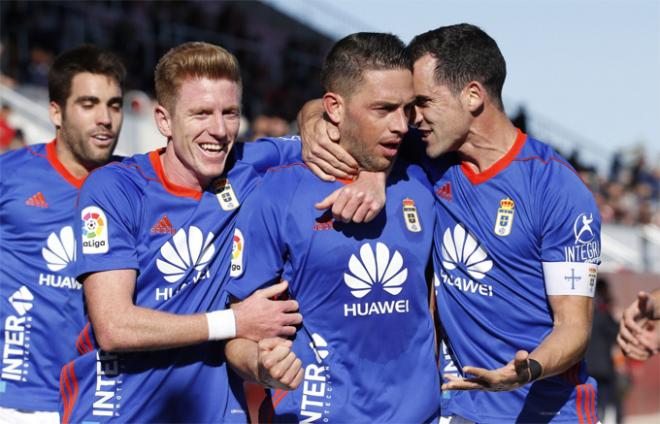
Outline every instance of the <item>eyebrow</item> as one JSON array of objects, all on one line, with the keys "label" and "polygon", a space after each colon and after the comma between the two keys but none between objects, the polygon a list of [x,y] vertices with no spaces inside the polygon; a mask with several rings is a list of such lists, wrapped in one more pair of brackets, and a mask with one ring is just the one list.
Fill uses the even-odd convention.
[{"label": "eyebrow", "polygon": [[[100,99],[98,97],[94,96],[81,96],[77,98],[76,97],[75,103],[91,102],[96,104],[100,103]],[[116,96],[116,97],[109,98],[108,103],[123,103],[123,97],[121,96]]]},{"label": "eyebrow", "polygon": [[98,97],[94,96],[81,96],[77,98],[76,97],[75,103],[81,103],[86,102],[99,103],[100,101],[100,99]]}]

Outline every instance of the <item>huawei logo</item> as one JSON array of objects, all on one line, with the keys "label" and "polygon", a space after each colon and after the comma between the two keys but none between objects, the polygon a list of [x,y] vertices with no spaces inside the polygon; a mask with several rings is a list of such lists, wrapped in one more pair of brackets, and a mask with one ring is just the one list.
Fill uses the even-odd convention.
[{"label": "huawei logo", "polygon": [[352,295],[358,298],[362,298],[370,292],[374,284],[381,284],[384,290],[393,295],[398,295],[402,290],[402,286],[406,280],[408,273],[407,269],[403,268],[403,260],[401,255],[397,250],[390,258],[390,252],[388,248],[384,243],[376,243],[376,251],[374,252],[370,244],[364,243],[360,249],[360,258],[352,255],[349,261],[349,267],[350,273],[344,273],[344,280],[346,284],[351,290]]},{"label": "huawei logo", "polygon": [[476,280],[480,280],[484,278],[487,272],[491,269],[493,265],[492,261],[488,259],[488,255],[478,242],[461,224],[457,224],[452,232],[450,228],[446,230],[443,236],[442,250],[443,264],[447,270],[452,270],[456,269],[458,264],[462,264],[465,268],[470,276]]},{"label": "huawei logo", "polygon": [[59,238],[55,231],[49,235],[46,243],[46,247],[42,248],[42,255],[47,264],[48,269],[52,271],[59,271],[67,267],[71,262],[75,261],[76,254],[75,250],[76,248],[73,230],[71,226],[65,226],[60,231]]},{"label": "huawei logo", "polygon": [[183,229],[179,229],[173,237],[161,247],[160,252],[163,259],[157,259],[157,268],[164,274],[164,279],[169,283],[175,283],[185,276],[190,268],[193,267],[200,272],[205,268],[214,255],[215,248],[212,242],[214,238],[213,232],[207,234],[205,239],[201,230],[195,226],[191,226],[187,232]]}]

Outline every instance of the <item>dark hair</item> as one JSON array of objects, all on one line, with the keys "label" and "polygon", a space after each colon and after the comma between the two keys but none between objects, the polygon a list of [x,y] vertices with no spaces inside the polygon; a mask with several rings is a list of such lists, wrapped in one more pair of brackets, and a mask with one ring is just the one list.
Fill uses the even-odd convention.
[{"label": "dark hair", "polygon": [[74,77],[78,74],[87,72],[93,74],[105,75],[114,79],[123,91],[123,86],[126,73],[125,68],[121,61],[115,54],[111,52],[92,45],[82,45],[82,46],[66,51],[57,56],[48,74],[48,88],[50,101],[54,101],[64,109],[66,101],[71,92],[71,84]]},{"label": "dark hair", "polygon": [[324,89],[347,96],[362,79],[362,72],[369,70],[384,70],[399,69],[412,70],[412,62],[406,51],[404,43],[396,36],[392,34],[362,32],[352,34],[338,41],[333,47],[325,59],[321,72],[321,82]]},{"label": "dark hair", "polygon": [[446,85],[455,96],[471,81],[478,81],[484,86],[495,104],[502,110],[502,89],[506,76],[506,63],[494,39],[478,27],[470,24],[463,23],[455,25],[441,27],[417,36],[411,41],[407,48],[413,62],[430,53],[437,61],[435,72],[436,83]]}]

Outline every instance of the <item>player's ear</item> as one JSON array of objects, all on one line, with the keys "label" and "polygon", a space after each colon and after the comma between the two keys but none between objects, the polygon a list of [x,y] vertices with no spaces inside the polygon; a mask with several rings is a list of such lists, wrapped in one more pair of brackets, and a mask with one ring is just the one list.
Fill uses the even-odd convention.
[{"label": "player's ear", "polygon": [[170,138],[172,135],[172,118],[168,110],[163,106],[158,103],[154,110],[154,114],[156,123],[161,134],[166,137]]},{"label": "player's ear", "polygon": [[332,92],[326,92],[322,99],[323,106],[327,117],[334,125],[338,125],[342,122],[345,111],[345,104],[344,100],[342,96],[336,93]]},{"label": "player's ear", "polygon": [[483,107],[487,94],[484,86],[480,82],[476,81],[470,81],[464,88],[461,93],[461,101],[466,109],[472,113],[478,113]]},{"label": "player's ear", "polygon": [[59,104],[54,101],[49,102],[49,117],[51,121],[55,126],[58,130],[62,125],[63,117],[63,112],[62,108]]}]

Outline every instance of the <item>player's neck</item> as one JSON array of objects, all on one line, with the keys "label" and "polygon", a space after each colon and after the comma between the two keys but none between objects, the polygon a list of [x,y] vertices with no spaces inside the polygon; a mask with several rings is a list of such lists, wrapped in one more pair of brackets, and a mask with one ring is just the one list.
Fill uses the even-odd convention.
[{"label": "player's neck", "polygon": [[63,141],[59,132],[56,136],[55,152],[58,160],[62,165],[71,175],[77,179],[85,179],[91,170],[77,159],[73,152],[67,143]]},{"label": "player's neck", "polygon": [[458,152],[462,161],[476,173],[481,173],[488,169],[505,156],[514,145],[517,135],[517,130],[503,112],[489,119],[475,120],[474,124],[470,130],[465,143],[459,148]]},{"label": "player's neck", "polygon": [[185,188],[199,191],[203,191],[210,181],[201,181],[194,172],[183,163],[180,160],[175,153],[173,147],[172,142],[169,142],[164,153],[160,155],[160,159],[164,175],[171,184]]}]

